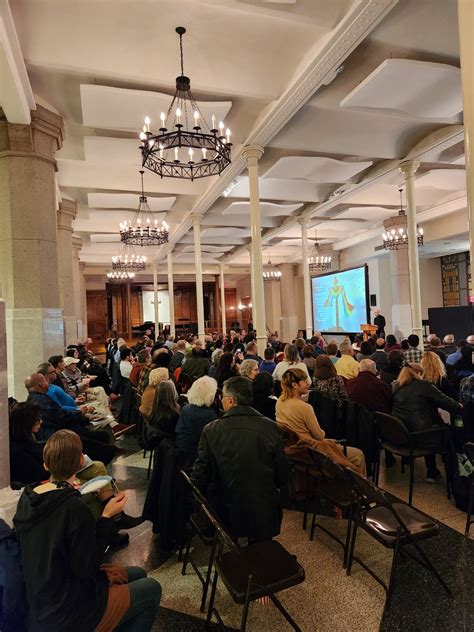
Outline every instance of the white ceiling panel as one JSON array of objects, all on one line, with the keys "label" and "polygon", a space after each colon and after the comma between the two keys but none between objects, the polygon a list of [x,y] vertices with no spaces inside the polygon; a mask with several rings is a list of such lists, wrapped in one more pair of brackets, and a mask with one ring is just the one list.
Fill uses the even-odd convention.
[{"label": "white ceiling panel", "polygon": [[106,161],[112,164],[118,164],[134,166],[139,170],[142,164],[141,157],[141,153],[139,149],[140,141],[133,139],[129,139],[93,136],[84,136],[84,143],[85,160],[94,163],[102,163]]},{"label": "white ceiling panel", "polygon": [[417,186],[438,188],[436,189],[463,191],[466,187],[466,171],[463,169],[436,169],[428,171],[416,179]]},{"label": "white ceiling panel", "polygon": [[310,157],[288,156],[279,159],[265,174],[263,178],[288,179],[300,179],[307,180],[318,183],[342,183],[352,178],[372,165],[373,161],[357,162],[352,162],[342,161],[325,157]]},{"label": "white ceiling panel", "polygon": [[[160,123],[159,116],[161,112],[167,112],[171,101],[170,95],[142,90],[133,90],[104,86],[85,84],[81,84],[80,89],[83,120],[83,124],[90,127],[131,131],[136,131],[138,135],[142,128],[145,116],[150,116],[152,132],[159,129]],[[213,113],[218,120],[224,120],[232,105],[231,101],[223,102],[196,102],[204,118],[210,122]]]},{"label": "white ceiling panel", "polygon": [[[287,216],[303,206],[303,204],[291,204],[293,205],[278,204],[266,202],[260,202],[260,212],[262,216],[277,217]],[[250,202],[242,202],[232,202],[223,212],[224,215],[232,214],[241,215],[250,215]]]},{"label": "white ceiling panel", "polygon": [[91,234],[90,239],[91,243],[121,243],[120,235],[118,234],[102,233],[104,234]]},{"label": "white ceiling panel", "polygon": [[[201,244],[201,252],[217,253],[217,256],[232,249],[232,246],[215,246],[207,244]],[[188,245],[183,248],[182,253],[194,253],[195,249],[193,245]]]},{"label": "white ceiling panel", "polygon": [[379,221],[387,219],[397,214],[396,210],[375,206],[371,207],[367,205],[362,207],[353,207],[346,209],[340,213],[336,214],[338,219],[362,219],[370,221]]},{"label": "white ceiling panel", "polygon": [[459,114],[462,110],[462,91],[460,69],[451,65],[407,59],[386,59],[340,102],[341,107],[379,108],[422,118],[443,119],[449,119]]},{"label": "white ceiling panel", "polygon": [[[90,207],[95,208],[131,209],[137,209],[139,202],[137,194],[115,193],[88,193],[88,203]],[[169,210],[176,201],[176,197],[148,197],[148,204],[152,212],[157,212]]]},{"label": "white ceiling panel", "polygon": [[[217,238],[229,236],[229,232],[228,228],[206,228],[201,231],[201,238],[209,238],[207,237]],[[249,237],[251,233],[250,229],[238,228],[233,228],[232,235],[238,237],[242,238]]]},{"label": "white ceiling panel", "polygon": [[[308,181],[285,180],[272,178],[259,178],[259,191],[261,199],[278,200],[286,201],[287,200],[295,200],[303,202],[318,202],[321,198],[321,194],[318,187],[315,183]],[[228,197],[249,197],[248,177],[240,177],[237,185],[233,188]]]},{"label": "white ceiling panel", "polygon": [[[250,226],[250,215],[239,215],[235,214],[229,215],[224,215],[220,213],[210,212],[203,217],[201,224],[203,226],[225,226],[248,227]],[[261,224],[262,228],[272,228],[278,226],[281,221],[281,217],[269,217],[261,214]]]}]

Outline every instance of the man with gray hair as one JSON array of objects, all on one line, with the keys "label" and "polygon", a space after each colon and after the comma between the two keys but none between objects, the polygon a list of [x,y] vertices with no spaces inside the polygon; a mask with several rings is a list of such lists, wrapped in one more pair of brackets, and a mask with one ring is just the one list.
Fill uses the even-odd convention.
[{"label": "man with gray hair", "polygon": [[356,378],[351,379],[346,382],[346,388],[349,399],[369,408],[371,410],[390,414],[392,393],[391,387],[377,377],[377,370],[375,362],[370,359],[363,359],[360,363],[360,371]]},{"label": "man with gray hair", "polygon": [[246,537],[253,541],[269,539],[279,534],[282,517],[279,490],[287,484],[289,475],[288,463],[284,452],[282,439],[275,423],[252,408],[253,393],[251,380],[238,376],[229,379],[223,384],[222,405],[224,412],[222,418],[209,423],[203,430],[198,448],[198,455],[192,471],[192,479],[210,499],[221,519],[234,537]]}]

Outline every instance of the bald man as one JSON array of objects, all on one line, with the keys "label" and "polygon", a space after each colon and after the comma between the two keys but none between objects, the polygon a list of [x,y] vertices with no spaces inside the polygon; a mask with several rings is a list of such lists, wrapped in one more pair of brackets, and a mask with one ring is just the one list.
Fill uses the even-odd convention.
[{"label": "bald man", "polygon": [[357,377],[346,382],[346,389],[350,399],[374,411],[386,413],[390,413],[392,393],[391,387],[377,377],[377,370],[375,362],[370,359],[364,359],[359,363],[360,370]]},{"label": "bald man", "polygon": [[42,426],[36,437],[40,441],[45,441],[59,429],[69,429],[80,435],[84,446],[84,450],[92,460],[101,461],[106,464],[110,462],[116,451],[115,447],[107,445],[109,438],[106,432],[98,431],[91,434],[85,427],[90,421],[79,412],[73,412],[64,410],[47,395],[49,381],[43,374],[34,373],[26,378],[25,383],[28,394],[27,402],[39,406],[42,422]]}]

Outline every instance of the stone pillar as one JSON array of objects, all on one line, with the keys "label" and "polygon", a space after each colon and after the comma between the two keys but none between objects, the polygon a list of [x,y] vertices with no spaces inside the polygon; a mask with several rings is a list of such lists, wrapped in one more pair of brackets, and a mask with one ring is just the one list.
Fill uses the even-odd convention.
[{"label": "stone pillar", "polygon": [[[386,333],[393,333],[399,339],[408,336],[412,331],[412,311],[410,301],[410,289],[409,266],[408,253],[407,249],[390,250],[390,264],[391,284],[392,306],[392,326],[390,331],[386,329]],[[385,221],[383,226],[387,229],[397,226],[400,226],[400,222],[395,221],[399,219],[398,217]]]},{"label": "stone pillar", "polygon": [[225,336],[227,331],[226,314],[225,290],[224,275],[224,267],[221,263],[220,268],[220,280],[221,312],[222,332]]},{"label": "stone pillar", "polygon": [[279,266],[282,273],[280,282],[281,302],[281,318],[280,339],[284,342],[290,342],[295,338],[298,331],[298,317],[296,313],[296,308],[294,288],[294,265],[289,263]]},{"label": "stone pillar", "polygon": [[156,264],[154,264],[153,273],[153,282],[154,302],[154,315],[155,337],[155,341],[158,339],[160,330],[159,325],[159,305],[158,284],[157,269]]},{"label": "stone pillar", "polygon": [[415,181],[414,177],[419,165],[419,161],[408,161],[400,164],[400,171],[404,174],[406,195],[406,206],[408,245],[408,258],[410,285],[410,295],[411,309],[412,331],[419,336],[420,340],[423,340],[423,334],[421,304],[420,278],[417,235],[416,212],[415,187]]},{"label": "stone pillar", "polygon": [[204,315],[204,302],[203,291],[202,268],[201,243],[200,236],[200,228],[201,216],[198,214],[192,214],[191,218],[193,226],[194,236],[195,260],[196,290],[198,327],[198,336],[200,340],[204,341],[205,330]]},{"label": "stone pillar", "polygon": [[6,310],[9,394],[20,400],[25,400],[24,379],[38,364],[54,354],[64,353],[64,324],[59,295],[56,214],[55,152],[62,146],[64,129],[61,117],[38,105],[37,110],[31,112],[32,120],[30,125],[10,124],[0,115],[0,278],[1,292],[6,304]]},{"label": "stone pillar", "polygon": [[[252,258],[252,245],[251,245],[247,247],[249,254],[250,273],[251,287],[251,300],[253,304],[255,293],[255,281],[254,268]],[[252,322],[253,320],[253,314],[252,316]]]},{"label": "stone pillar", "polygon": [[172,252],[170,249],[167,253],[167,261],[168,283],[169,302],[170,324],[170,335],[174,337],[175,335],[175,320],[174,297],[174,282],[173,277],[172,256]]},{"label": "stone pillar", "polygon": [[251,236],[252,255],[251,260],[251,268],[253,276],[253,287],[252,306],[253,323],[257,333],[257,343],[259,355],[263,357],[267,342],[265,309],[261,233],[260,206],[259,191],[258,166],[258,162],[264,151],[263,147],[256,145],[250,145],[243,148],[243,154],[247,162],[249,182],[250,206]]},{"label": "stone pillar", "polygon": [[74,271],[72,234],[73,232],[72,223],[77,214],[77,205],[75,201],[64,198],[61,202],[57,211],[57,239],[58,261],[58,271],[60,302],[63,311],[65,338],[66,345],[78,343],[78,339],[75,307],[74,286]]},{"label": "stone pillar", "polygon": [[10,485],[9,443],[8,395],[7,358],[5,309],[5,302],[0,298],[0,490]]},{"label": "stone pillar", "polygon": [[313,332],[312,319],[311,279],[310,277],[309,262],[308,231],[308,218],[300,218],[299,222],[301,226],[302,236],[302,256],[304,299],[305,325],[306,337],[309,342]]},{"label": "stone pillar", "polygon": [[458,0],[458,13],[462,86],[463,92],[463,113],[467,186],[468,216],[470,250],[471,276],[474,270],[474,157],[472,153],[474,149],[474,41],[472,35],[474,28],[474,3],[470,0]]},{"label": "stone pillar", "polygon": [[81,285],[80,279],[81,275],[79,256],[80,251],[82,248],[83,243],[80,238],[73,236],[72,239],[72,257],[73,267],[72,265],[73,281],[74,307],[74,311],[76,326],[76,336],[78,340],[83,341],[85,340],[83,328],[82,316],[83,314],[82,306]]},{"label": "stone pillar", "polygon": [[85,273],[84,275],[86,264],[83,262],[79,262],[79,273],[80,293],[80,297],[82,329],[82,334],[83,340],[86,340],[88,336],[87,325],[88,321],[87,308],[87,297],[86,284]]}]

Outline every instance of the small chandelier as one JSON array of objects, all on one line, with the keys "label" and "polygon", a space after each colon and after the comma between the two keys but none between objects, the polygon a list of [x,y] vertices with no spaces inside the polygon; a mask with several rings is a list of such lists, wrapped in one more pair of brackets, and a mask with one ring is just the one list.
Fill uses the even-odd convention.
[{"label": "small chandelier", "polygon": [[[383,245],[386,250],[397,250],[401,248],[408,248],[408,236],[406,224],[406,214],[403,208],[402,199],[403,188],[399,188],[400,198],[400,209],[398,215],[400,218],[404,218],[401,225],[389,229],[383,233]],[[423,228],[417,228],[416,234],[418,246],[423,246],[424,240]]]},{"label": "small chandelier", "polygon": [[144,171],[140,171],[142,193],[139,199],[139,206],[132,220],[126,221],[120,223],[120,233],[121,241],[128,245],[147,246],[152,246],[161,245],[167,243],[169,238],[168,225],[164,221],[158,226],[158,220],[153,219],[153,215],[149,207],[144,191],[143,177]]},{"label": "small chandelier", "polygon": [[331,269],[331,264],[332,260],[331,256],[327,255],[321,255],[319,252],[319,245],[317,241],[317,234],[315,230],[315,240],[312,255],[308,259],[308,263],[310,272],[320,272],[325,271]]},{"label": "small chandelier", "polygon": [[106,277],[110,280],[115,281],[119,281],[130,280],[134,278],[135,274],[134,272],[119,271],[116,271],[112,272],[108,272]]},{"label": "small chandelier", "polygon": [[122,248],[120,254],[112,257],[112,270],[133,271],[138,271],[145,270],[146,258],[147,257],[135,254],[133,247],[125,244]]},{"label": "small chandelier", "polygon": [[[199,178],[220,174],[231,162],[230,155],[232,143],[230,141],[231,133],[222,121],[217,125],[216,116],[212,115],[210,128],[202,115],[191,91],[190,78],[184,75],[182,38],[187,29],[183,27],[177,27],[175,31],[179,34],[180,46],[181,75],[176,78],[176,91],[166,114],[161,111],[160,118],[160,127],[157,134],[150,130],[151,119],[145,116],[143,129],[140,134],[142,159],[142,166],[163,177],[169,177],[193,180]],[[189,120],[194,123],[192,130],[188,128]]]},{"label": "small chandelier", "polygon": [[[267,270],[263,271],[263,278],[264,282],[269,282],[278,281],[281,279],[282,273],[280,270],[275,269]],[[267,266],[271,266],[273,265],[270,259],[270,257],[267,264]]]}]

